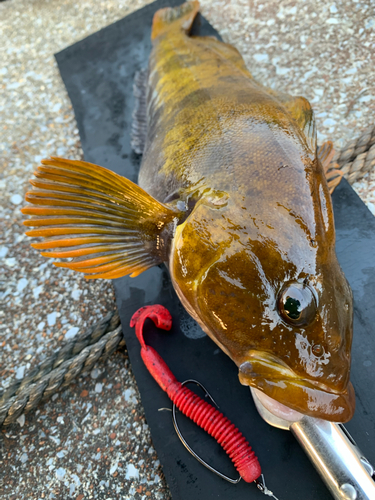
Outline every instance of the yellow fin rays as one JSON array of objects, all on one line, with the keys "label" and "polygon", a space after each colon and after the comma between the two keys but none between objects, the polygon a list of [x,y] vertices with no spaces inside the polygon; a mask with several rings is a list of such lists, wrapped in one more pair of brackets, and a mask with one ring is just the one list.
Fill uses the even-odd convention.
[{"label": "yellow fin rays", "polygon": [[26,194],[26,200],[31,204],[21,210],[32,218],[23,222],[25,225],[35,228],[25,233],[30,236],[44,237],[43,241],[35,243],[31,246],[41,251],[42,256],[73,259],[66,262],[54,263],[59,267],[67,267],[87,274],[86,278],[116,278],[129,274],[133,277],[167,258],[168,239],[172,236],[173,228],[182,214],[159,202],[134,183],[105,168],[82,161],[73,161],[55,157],[43,161],[34,174],[36,178],[30,181],[34,189]]}]

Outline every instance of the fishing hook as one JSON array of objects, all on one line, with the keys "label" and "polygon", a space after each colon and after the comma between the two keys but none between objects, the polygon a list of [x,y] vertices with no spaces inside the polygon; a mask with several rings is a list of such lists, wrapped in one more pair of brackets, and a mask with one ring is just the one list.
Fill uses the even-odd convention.
[{"label": "fishing hook", "polygon": [[262,472],[260,476],[261,480],[258,479],[254,480],[254,482],[259,490],[264,494],[273,498],[276,500],[278,500],[278,499],[273,493],[273,492],[268,489],[265,483],[265,481],[263,473]]},{"label": "fishing hook", "polygon": [[[178,436],[186,448],[200,463],[220,477],[233,484],[237,484],[242,478],[247,482],[254,482],[261,492],[278,500],[266,486],[257,457],[243,435],[230,420],[209,403],[186,387],[187,383],[194,383],[202,389],[216,407],[218,406],[206,389],[200,382],[190,379],[182,383],[178,382],[166,363],[154,349],[145,343],[143,335],[144,322],[148,318],[152,319],[156,326],[165,330],[170,330],[172,323],[170,312],[160,305],[142,307],[131,318],[130,326],[135,328],[136,335],[141,345],[141,356],[148,370],[160,387],[166,392],[173,403],[173,423]],[[240,475],[238,479],[233,479],[223,474],[208,464],[188,445],[179,428],[176,417],[176,407],[184,414],[213,437],[223,448],[229,456]]]},{"label": "fishing hook", "polygon": [[[233,479],[225,475],[219,471],[209,464],[192,449],[184,438],[180,430],[177,422],[176,413],[176,405],[177,404],[173,403],[173,411],[172,409],[173,423],[174,427],[177,434],[182,443],[185,447],[192,455],[194,458],[208,469],[223,479],[224,479],[232,484],[236,484],[240,482],[241,478],[240,475],[237,479]],[[181,383],[182,387],[189,383],[194,383],[199,386],[217,407],[218,405],[210,394],[205,387],[201,383],[193,379],[189,379]]]}]

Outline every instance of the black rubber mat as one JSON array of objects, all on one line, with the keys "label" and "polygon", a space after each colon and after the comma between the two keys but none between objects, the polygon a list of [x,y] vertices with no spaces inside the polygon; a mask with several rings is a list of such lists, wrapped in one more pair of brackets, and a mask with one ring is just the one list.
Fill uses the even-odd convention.
[{"label": "black rubber mat", "polygon": [[[174,500],[206,500],[210,499],[243,500],[266,498],[253,486],[242,481],[237,485],[232,485],[212,474],[192,458],[182,445],[174,432],[170,412],[158,409],[172,407],[169,401],[147,372],[139,355],[140,347],[129,324],[131,316],[138,308],[147,304],[160,303],[171,311],[174,323],[171,333],[160,332],[149,322],[146,341],[158,350],[180,381],[195,377],[208,388],[224,413],[235,423],[248,439],[258,456],[270,488],[280,500],[327,500],[331,497],[319,477],[290,433],[270,427],[258,415],[247,388],[239,385],[236,367],[201,330],[182,308],[171,285],[167,270],[163,266],[151,269],[134,279],[126,277],[114,281],[116,296],[133,370],[138,383],[152,437],[173,496]],[[146,66],[151,46],[150,35],[152,17],[156,9],[181,2],[159,0],[57,54],[56,59],[74,108],[86,160],[104,166],[136,182],[140,158],[131,151],[129,132],[134,101],[132,91],[133,78],[136,71]],[[333,195],[337,237],[337,251],[339,260],[353,289],[355,306],[352,380],[357,394],[357,409],[354,417],[347,427],[368,459],[375,464],[375,373],[375,262],[375,219],[348,184],[344,180]],[[180,415],[180,422],[189,443],[208,461],[224,472],[236,477],[236,472],[221,448],[206,434]],[[215,34],[214,29],[201,17],[194,25],[195,34]]]}]

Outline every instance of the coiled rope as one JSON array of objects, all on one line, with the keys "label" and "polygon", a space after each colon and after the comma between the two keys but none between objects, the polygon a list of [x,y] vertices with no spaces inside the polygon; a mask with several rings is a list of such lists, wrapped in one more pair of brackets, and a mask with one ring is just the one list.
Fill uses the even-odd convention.
[{"label": "coiled rope", "polygon": [[0,394],[0,425],[6,426],[16,422],[21,415],[36,409],[40,402],[46,400],[59,390],[70,384],[74,378],[83,372],[91,370],[97,361],[107,359],[117,348],[125,346],[119,317],[117,311],[113,311],[103,318],[100,322],[86,330],[83,334],[70,341],[58,351],[43,361],[40,365],[30,372],[22,379],[14,382]]},{"label": "coiled rope", "polygon": [[344,176],[348,181],[351,184],[359,180],[367,173],[375,167],[375,126],[371,126],[364,131],[359,138],[349,142],[341,151],[335,154],[331,162],[332,164],[337,163]]}]

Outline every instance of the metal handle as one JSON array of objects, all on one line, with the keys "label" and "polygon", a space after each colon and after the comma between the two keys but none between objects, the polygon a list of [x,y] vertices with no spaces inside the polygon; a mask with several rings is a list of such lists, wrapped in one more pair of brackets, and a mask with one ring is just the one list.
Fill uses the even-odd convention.
[{"label": "metal handle", "polygon": [[362,464],[360,454],[345,432],[337,424],[305,416],[300,420],[293,423],[289,428],[305,451],[335,499],[340,500],[375,500],[375,483],[369,473],[369,469]]}]

